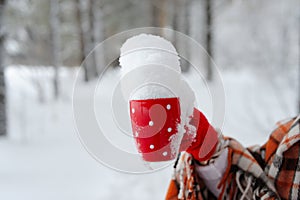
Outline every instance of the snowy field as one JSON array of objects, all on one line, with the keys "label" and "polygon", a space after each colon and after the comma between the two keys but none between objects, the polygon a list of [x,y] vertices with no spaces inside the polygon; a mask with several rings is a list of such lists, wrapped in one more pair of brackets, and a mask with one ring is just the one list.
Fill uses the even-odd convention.
[{"label": "snowy field", "polygon": [[[62,69],[61,84],[61,95],[58,101],[54,101],[51,95],[51,77],[52,71],[48,69],[35,70],[24,67],[19,70],[14,67],[9,67],[6,72],[8,94],[9,138],[0,138],[0,189],[1,199],[8,200],[80,200],[151,199],[163,199],[171,176],[172,170],[171,166],[163,170],[149,174],[136,175],[120,173],[103,166],[93,159],[84,149],[76,135],[72,112],[72,85],[76,75],[74,70]],[[226,97],[225,102],[226,108],[225,121],[223,129],[224,134],[236,138],[245,145],[261,144],[266,140],[276,121],[293,116],[297,113],[296,105],[297,95],[297,71],[284,71],[274,74],[257,71],[241,70],[239,71],[222,71],[222,76],[224,84]],[[87,87],[83,82],[82,90]],[[196,81],[191,78],[191,82]]]}]

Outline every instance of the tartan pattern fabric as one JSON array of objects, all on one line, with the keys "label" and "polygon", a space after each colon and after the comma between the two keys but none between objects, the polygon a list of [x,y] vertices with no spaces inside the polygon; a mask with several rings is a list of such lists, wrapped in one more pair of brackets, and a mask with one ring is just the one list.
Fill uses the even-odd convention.
[{"label": "tartan pattern fabric", "polygon": [[[278,122],[278,128],[271,134],[271,138],[275,138],[278,140],[274,140],[278,143],[277,149],[274,154],[270,156],[267,166],[269,166],[265,171],[268,176],[274,183],[278,193],[281,197],[281,199],[300,199],[300,150],[300,115],[294,120],[290,120],[286,122]],[[273,137],[277,135],[282,135],[283,138]]]},{"label": "tartan pattern fabric", "polygon": [[228,161],[229,165],[227,171],[219,184],[222,189],[222,191],[218,199],[224,199],[228,200],[237,199],[279,199],[276,193],[275,188],[273,184],[268,178],[263,170],[259,164],[256,160],[252,155],[249,150],[245,148],[239,143],[235,140],[231,138],[226,138],[225,140],[229,149]]},{"label": "tartan pattern fabric", "polygon": [[271,134],[267,143],[262,146],[253,146],[246,149],[242,145],[232,138],[225,138],[224,145],[229,149],[228,158],[229,164],[223,177],[218,186],[222,191],[218,198],[214,197],[208,190],[202,180],[200,180],[195,171],[195,163],[192,156],[186,152],[182,152],[175,165],[173,177],[167,194],[166,199],[184,199],[188,200],[205,199],[227,199],[225,200],[237,199],[300,199],[300,130],[300,121],[299,117],[277,123],[277,127]]},{"label": "tartan pattern fabric", "polygon": [[[169,185],[169,188],[166,197],[167,200],[197,200],[212,199],[214,198],[212,194],[211,193],[210,195],[208,190],[203,191],[203,189],[201,192],[202,186],[205,190],[205,188],[202,182],[197,175],[195,169],[194,159],[193,159],[192,155],[186,152],[181,152],[176,162],[175,163],[174,169],[174,173],[171,181]],[[207,198],[203,198],[203,194],[205,194],[205,196]]]}]

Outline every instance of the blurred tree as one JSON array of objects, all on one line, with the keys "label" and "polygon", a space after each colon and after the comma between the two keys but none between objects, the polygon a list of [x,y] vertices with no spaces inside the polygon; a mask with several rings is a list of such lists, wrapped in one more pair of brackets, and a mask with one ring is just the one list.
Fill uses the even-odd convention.
[{"label": "blurred tree", "polygon": [[154,0],[152,4],[152,25],[155,27],[165,27],[166,25],[166,0]]},{"label": "blurred tree", "polygon": [[3,14],[5,6],[5,0],[0,0],[0,135],[4,136],[7,134],[6,123],[6,89],[5,85],[4,68],[3,57],[4,59],[4,47],[5,33],[3,23]]},{"label": "blurred tree", "polygon": [[60,56],[61,51],[60,50],[61,43],[60,39],[59,26],[60,28],[59,13],[59,0],[51,0],[50,3],[50,18],[49,16],[50,22],[50,34],[51,38],[52,56],[52,61],[54,69],[54,75],[53,79],[54,97],[57,99],[59,95],[59,66],[61,65]]},{"label": "blurred tree", "polygon": [[96,7],[97,5],[95,0],[84,1],[80,0],[76,0],[77,8],[77,17],[79,32],[80,44],[81,52],[80,61],[83,65],[85,74],[84,78],[85,82],[94,77],[98,77],[97,61],[95,52],[90,53],[94,48],[96,43],[99,36],[95,34],[98,30],[95,29],[100,27],[97,25],[98,21],[96,21],[96,13],[100,11],[99,7]]},{"label": "blurred tree", "polygon": [[105,52],[98,48],[104,48],[101,46],[97,46],[98,44],[104,40],[104,30],[103,23],[104,25],[103,14],[103,1],[91,0],[92,2],[92,15],[93,31],[92,29],[94,47],[96,47],[98,47],[95,49],[94,54],[95,58],[95,75],[98,76],[98,74],[104,66],[103,67],[105,55],[100,55],[104,53]]},{"label": "blurred tree", "polygon": [[[172,7],[174,8],[172,14],[172,20],[171,24],[173,29],[182,33],[186,35],[190,36],[190,25],[191,27],[190,18],[190,14],[191,10],[190,8],[191,0],[175,0],[173,1],[172,2],[173,6]],[[180,56],[185,56],[185,59],[181,58],[181,63],[182,71],[184,72],[188,71],[188,70],[190,66],[189,59],[190,61],[190,50],[188,44],[184,41],[180,40],[180,38],[176,38],[176,34],[174,34],[173,41],[173,43],[176,49],[180,49],[182,55]]]},{"label": "blurred tree", "polygon": [[[96,18],[96,13],[100,12],[99,8],[97,7],[96,6],[96,0],[89,0],[88,3],[89,1],[88,11],[89,15],[88,19],[89,23],[89,45],[89,52],[93,50],[95,50],[94,49],[96,45],[96,34],[98,30],[96,30],[97,23]],[[97,63],[96,56],[95,52],[93,51],[90,56],[91,56],[92,62],[91,61],[92,65],[91,68],[92,72],[91,72],[93,77],[97,77],[98,75]]]},{"label": "blurred tree", "polygon": [[[179,2],[178,1],[180,0],[174,0],[173,3],[173,10],[172,15],[173,13],[172,20],[172,26],[173,30],[176,30],[177,32],[179,25],[178,26],[178,21],[179,15],[178,17],[179,4],[178,6]],[[174,34],[173,39],[173,44],[176,48],[177,46],[177,41],[176,34]]]},{"label": "blurred tree", "polygon": [[[86,57],[86,49],[87,49],[84,36],[83,20],[82,11],[81,11],[82,9],[81,0],[76,0],[76,16],[78,25],[79,39],[79,51],[80,49],[79,58],[79,63],[81,63],[82,64]],[[84,73],[84,80],[87,82],[89,79],[88,73],[88,69],[86,64],[83,65]]]},{"label": "blurred tree", "polygon": [[32,0],[13,0],[7,1],[6,12],[7,15],[6,20],[6,24],[8,31],[7,39],[7,43],[16,42],[18,45],[17,51],[12,55],[11,52],[7,52],[11,55],[8,60],[8,63],[13,64],[21,64],[33,66],[48,65],[52,65],[52,56],[48,56],[52,54],[51,46],[50,33],[50,23],[49,17],[50,1]]},{"label": "blurred tree", "polygon": [[212,67],[211,58],[213,58],[212,44],[212,7],[212,0],[206,0],[206,6],[205,10],[206,18],[206,24],[205,22],[206,28],[206,46],[205,44],[206,50],[209,56],[207,56],[206,64],[207,70],[207,77],[206,77],[208,81],[211,81],[213,76]]}]

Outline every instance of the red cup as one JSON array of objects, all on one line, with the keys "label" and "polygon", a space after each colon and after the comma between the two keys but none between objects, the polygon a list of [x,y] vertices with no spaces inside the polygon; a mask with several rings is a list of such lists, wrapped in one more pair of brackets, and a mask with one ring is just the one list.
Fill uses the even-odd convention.
[{"label": "red cup", "polygon": [[195,159],[199,161],[205,161],[209,160],[214,153],[216,149],[218,142],[218,133],[208,121],[204,114],[198,110],[199,109],[194,108],[193,116],[192,116],[190,121],[189,124],[194,127],[195,127],[196,131],[196,133],[195,137],[191,137],[191,134],[189,134],[185,133],[181,142],[180,151],[186,151],[191,154],[194,158]]},{"label": "red cup", "polygon": [[130,113],[132,129],[139,153],[141,153],[144,160],[151,162],[168,161],[176,158],[176,150],[172,149],[171,140],[172,136],[178,132],[178,124],[180,124],[180,107],[179,98],[160,98],[156,99],[136,100],[130,100]]}]

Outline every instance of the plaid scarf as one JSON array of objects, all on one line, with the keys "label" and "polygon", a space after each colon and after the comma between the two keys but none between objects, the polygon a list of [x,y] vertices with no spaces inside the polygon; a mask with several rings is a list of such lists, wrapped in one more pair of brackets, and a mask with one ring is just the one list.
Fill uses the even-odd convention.
[{"label": "plaid scarf", "polygon": [[174,167],[174,174],[169,187],[166,199],[170,200],[175,199],[189,200],[206,199],[264,199],[300,199],[300,137],[300,120],[298,115],[298,118],[277,123],[277,127],[275,128],[266,144],[262,146],[256,146],[245,148],[235,140],[231,138],[227,138],[222,142],[224,148],[228,148],[228,165],[225,173],[218,186],[222,191],[218,198],[215,197],[206,187],[203,181],[200,179],[195,170],[195,161],[190,154],[183,152],[179,155]]},{"label": "plaid scarf", "polygon": [[[266,151],[266,155],[265,160],[267,164],[265,172],[274,184],[281,199],[300,199],[300,134],[300,114],[295,120],[291,120],[280,122],[276,125],[279,127],[275,129],[271,135],[269,140],[266,145],[261,148]],[[271,150],[276,149],[275,152]]]}]

